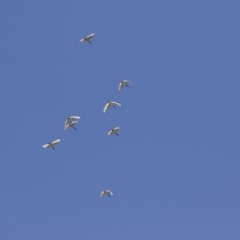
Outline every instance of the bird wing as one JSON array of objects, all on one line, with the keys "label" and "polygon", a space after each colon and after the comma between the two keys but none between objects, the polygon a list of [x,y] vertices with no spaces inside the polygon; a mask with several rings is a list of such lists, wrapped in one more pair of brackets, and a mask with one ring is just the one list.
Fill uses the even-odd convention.
[{"label": "bird wing", "polygon": [[110,190],[105,190],[106,193],[110,195],[113,195],[113,192]]},{"label": "bird wing", "polygon": [[108,131],[107,135],[111,135],[113,131],[112,130],[112,129]]},{"label": "bird wing", "polygon": [[69,126],[69,120],[67,120],[69,119],[65,120],[64,125],[64,130],[66,130]]},{"label": "bird wing", "polygon": [[95,33],[92,33],[90,34],[86,37],[88,40],[94,37],[95,35]]},{"label": "bird wing", "polygon": [[123,80],[123,83],[127,84],[131,84],[133,83],[128,80]]},{"label": "bird wing", "polygon": [[54,145],[60,142],[62,140],[58,139],[57,139],[53,141],[52,140],[51,144]]},{"label": "bird wing", "polygon": [[115,131],[119,131],[120,129],[120,127],[115,127],[114,129]]},{"label": "bird wing", "polygon": [[70,120],[79,120],[80,118],[80,116],[71,116],[67,118]]},{"label": "bird wing", "polygon": [[80,121],[73,121],[68,125],[70,126],[74,126]]},{"label": "bird wing", "polygon": [[109,103],[106,103],[103,110],[104,113],[107,111],[110,105]]},{"label": "bird wing", "polygon": [[120,92],[123,86],[123,82],[122,81],[119,83],[119,87],[118,89]]},{"label": "bird wing", "polygon": [[121,104],[117,102],[113,101],[112,100],[112,104],[119,106],[121,106]]},{"label": "bird wing", "polygon": [[41,147],[45,148],[48,148],[50,146],[49,142],[48,144],[45,144]]}]

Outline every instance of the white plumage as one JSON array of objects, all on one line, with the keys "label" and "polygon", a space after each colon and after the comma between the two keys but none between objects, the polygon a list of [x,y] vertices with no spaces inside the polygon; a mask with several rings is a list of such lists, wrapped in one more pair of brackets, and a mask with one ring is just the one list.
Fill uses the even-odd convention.
[{"label": "white plumage", "polygon": [[72,122],[68,122],[64,127],[64,131],[65,130],[69,128],[73,128],[75,131],[76,129],[75,125],[79,123],[79,121],[70,121]]},{"label": "white plumage", "polygon": [[114,127],[116,128],[112,128],[112,129],[108,131],[107,135],[109,135],[109,136],[114,134],[118,136],[118,132],[120,129],[120,127]]},{"label": "white plumage", "polygon": [[64,130],[65,130],[71,127],[76,130],[76,129],[75,125],[79,123],[80,116],[71,116],[67,117],[67,118],[64,123]]},{"label": "white plumage", "polygon": [[112,107],[116,108],[114,107],[119,106],[120,108],[121,104],[119,103],[114,101],[110,101],[106,103],[103,109],[103,111],[104,113]]},{"label": "white plumage", "polygon": [[131,84],[133,83],[128,80],[122,80],[119,84],[118,90],[121,91],[124,86],[130,87],[128,86]]},{"label": "white plumage", "polygon": [[55,149],[55,145],[59,143],[60,143],[61,139],[57,139],[55,140],[43,145],[42,147],[45,148],[50,148]]},{"label": "white plumage", "polygon": [[108,196],[110,199],[113,194],[113,192],[109,190],[104,190],[100,193],[100,197]]},{"label": "white plumage", "polygon": [[87,42],[91,44],[92,44],[91,40],[95,35],[95,33],[92,33],[88,35],[87,36],[80,39],[80,42]]}]

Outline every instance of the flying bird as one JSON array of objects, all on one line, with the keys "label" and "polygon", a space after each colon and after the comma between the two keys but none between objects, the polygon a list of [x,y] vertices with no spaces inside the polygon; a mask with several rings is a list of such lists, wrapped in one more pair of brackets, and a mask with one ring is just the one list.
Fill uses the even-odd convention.
[{"label": "flying bird", "polygon": [[67,117],[67,118],[64,123],[64,130],[65,130],[71,127],[76,130],[76,129],[75,125],[80,121],[78,121],[80,118],[80,116],[71,116]]},{"label": "flying bird", "polygon": [[108,131],[107,135],[109,135],[109,136],[114,134],[118,136],[119,136],[118,132],[120,129],[120,127],[114,127],[116,128],[112,128],[112,129]]},{"label": "flying bird", "polygon": [[106,103],[103,110],[104,113],[109,109],[112,107],[116,108],[116,106],[119,106],[120,108],[121,104],[119,103],[114,101],[110,101]]},{"label": "flying bird", "polygon": [[100,193],[100,197],[108,196],[110,199],[113,194],[113,192],[109,190],[105,190]]},{"label": "flying bird", "polygon": [[122,80],[119,84],[118,91],[119,89],[119,93],[121,91],[124,86],[130,87],[128,86],[131,84],[133,83],[128,80]]},{"label": "flying bird", "polygon": [[42,147],[45,148],[50,148],[55,149],[55,145],[59,143],[60,143],[61,139],[57,139],[55,140],[43,145]]},{"label": "flying bird", "polygon": [[88,35],[87,36],[80,39],[80,42],[87,42],[91,44],[92,44],[91,38],[92,39],[95,35],[95,33],[92,33]]},{"label": "flying bird", "polygon": [[79,121],[69,121],[68,123],[64,125],[64,130],[67,130],[69,128],[73,128],[75,131],[76,129],[75,125],[79,123]]}]

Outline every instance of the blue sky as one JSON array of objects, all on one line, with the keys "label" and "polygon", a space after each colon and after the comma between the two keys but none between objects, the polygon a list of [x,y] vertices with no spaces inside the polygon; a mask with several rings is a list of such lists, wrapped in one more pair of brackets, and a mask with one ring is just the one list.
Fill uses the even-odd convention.
[{"label": "blue sky", "polygon": [[[240,178],[239,145],[240,127],[239,100],[240,22],[238,1],[169,1],[165,0],[79,1],[53,0],[47,1],[14,0],[0,2],[1,35],[0,42],[1,87],[0,91],[1,123],[0,200],[0,240],[32,240],[129,239],[184,239],[220,239],[239,239],[240,213],[240,195],[239,186]],[[71,129],[64,131],[62,126],[68,115],[80,115],[81,119],[76,131]],[[115,100],[122,104],[121,108],[111,110],[105,114],[101,111],[108,100]],[[42,148],[43,144],[60,137],[62,141],[54,151]],[[96,33],[93,45],[80,43],[79,39],[92,32]],[[133,82],[130,88],[124,89],[120,94],[117,90],[119,81],[127,79]],[[114,192],[113,199],[99,199],[100,192],[107,187]],[[107,131],[114,126],[121,126],[120,136],[106,136]]]}]

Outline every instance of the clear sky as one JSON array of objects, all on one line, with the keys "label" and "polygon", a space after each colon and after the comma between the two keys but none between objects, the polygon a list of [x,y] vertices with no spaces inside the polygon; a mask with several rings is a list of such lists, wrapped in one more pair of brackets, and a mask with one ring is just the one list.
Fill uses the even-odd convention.
[{"label": "clear sky", "polygon": [[[240,135],[239,91],[240,87],[240,30],[239,1],[205,0],[200,1],[184,0],[103,0],[99,1],[61,0],[36,1],[28,0],[6,0],[0,2],[0,84],[1,134],[0,157],[0,240],[91,240],[95,239],[114,240],[130,239],[199,240],[225,239],[240,240],[240,155],[239,151]],[[64,119],[70,115],[80,115],[81,119],[76,132],[72,129],[63,131]],[[103,105],[111,99],[120,102],[123,106],[103,114]],[[41,145],[60,137],[62,142],[57,145],[55,150],[43,149]],[[92,32],[96,34],[92,44],[80,43],[79,39]],[[133,84],[119,93],[117,89],[119,81],[129,79]],[[100,198],[99,193],[105,189],[111,189],[114,194],[112,198]],[[107,136],[107,131],[116,126],[122,127],[118,136]]]}]

